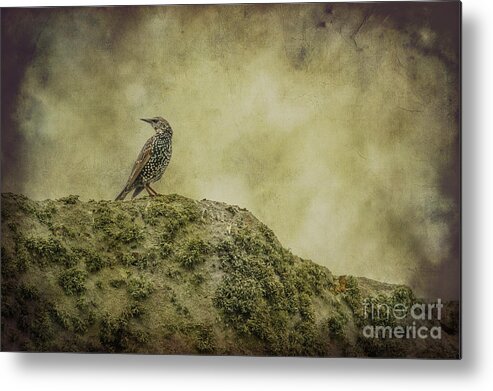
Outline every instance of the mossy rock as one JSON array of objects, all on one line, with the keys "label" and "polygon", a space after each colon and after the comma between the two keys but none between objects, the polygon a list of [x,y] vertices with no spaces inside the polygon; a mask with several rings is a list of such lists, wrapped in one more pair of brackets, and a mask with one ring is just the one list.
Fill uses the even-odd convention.
[{"label": "mossy rock", "polygon": [[359,331],[365,322],[362,306],[363,298],[388,305],[399,302],[413,303],[417,300],[408,288],[347,276],[335,277],[327,268],[296,256],[282,246],[272,231],[246,210],[235,206],[206,200],[196,201],[177,195],[142,198],[125,202],[101,201],[83,202],[76,196],[67,196],[57,200],[33,201],[21,195],[2,194],[2,349],[10,351],[72,351],[180,354],[345,356],[458,357],[458,308],[443,318],[444,337],[438,344],[433,341],[417,344],[410,340],[401,343],[363,340]]}]

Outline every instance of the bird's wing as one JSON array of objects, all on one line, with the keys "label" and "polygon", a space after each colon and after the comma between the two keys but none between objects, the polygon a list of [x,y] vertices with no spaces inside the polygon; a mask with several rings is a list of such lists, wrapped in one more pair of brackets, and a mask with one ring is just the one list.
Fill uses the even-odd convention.
[{"label": "bird's wing", "polygon": [[129,190],[133,185],[138,176],[141,172],[143,168],[149,160],[152,154],[152,146],[153,136],[147,140],[142,149],[134,165],[131,173],[127,182],[126,187]]}]

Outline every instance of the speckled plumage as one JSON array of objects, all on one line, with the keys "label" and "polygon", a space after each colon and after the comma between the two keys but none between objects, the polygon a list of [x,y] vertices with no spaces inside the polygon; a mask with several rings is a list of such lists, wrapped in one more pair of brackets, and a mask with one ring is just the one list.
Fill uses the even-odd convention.
[{"label": "speckled plumage", "polygon": [[160,180],[166,169],[170,161],[172,154],[172,138],[173,132],[171,127],[167,121],[161,117],[156,117],[151,119],[143,119],[143,121],[150,123],[156,132],[144,145],[135,163],[126,185],[122,191],[116,198],[116,200],[123,200],[130,191],[134,190],[132,198],[138,195],[145,188],[152,197],[158,194],[150,186],[150,184]]}]

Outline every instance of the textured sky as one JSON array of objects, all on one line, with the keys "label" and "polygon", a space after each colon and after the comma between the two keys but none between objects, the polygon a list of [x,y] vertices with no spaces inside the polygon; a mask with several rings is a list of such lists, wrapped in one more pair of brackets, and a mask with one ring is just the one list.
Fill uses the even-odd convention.
[{"label": "textured sky", "polygon": [[57,198],[69,194],[79,194],[82,199],[113,199],[123,187],[135,158],[153,129],[138,118],[164,116],[174,129],[174,155],[164,178],[154,186],[161,193],[177,193],[197,199],[206,198],[244,206],[273,229],[283,244],[297,254],[329,267],[335,274],[354,274],[384,281],[409,284],[421,294],[450,298],[459,295],[459,33],[459,3],[375,4],[336,4],[87,8],[2,10],[2,190],[23,193],[35,199]]}]

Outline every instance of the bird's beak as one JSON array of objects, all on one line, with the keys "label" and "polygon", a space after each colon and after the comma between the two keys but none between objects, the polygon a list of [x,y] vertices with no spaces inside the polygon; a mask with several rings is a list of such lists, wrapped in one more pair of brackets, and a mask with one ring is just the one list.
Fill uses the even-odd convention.
[{"label": "bird's beak", "polygon": [[142,121],[152,124],[152,119],[141,119]]}]

